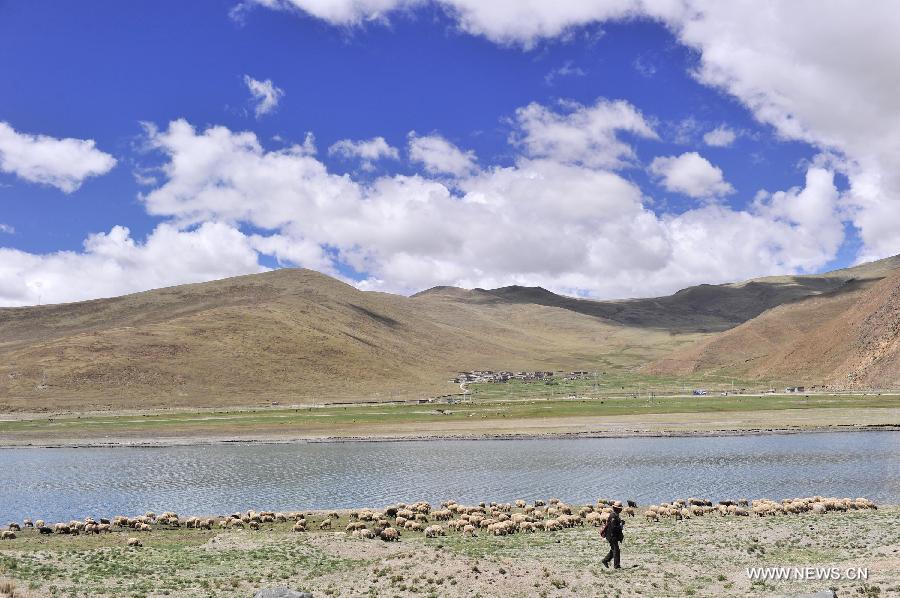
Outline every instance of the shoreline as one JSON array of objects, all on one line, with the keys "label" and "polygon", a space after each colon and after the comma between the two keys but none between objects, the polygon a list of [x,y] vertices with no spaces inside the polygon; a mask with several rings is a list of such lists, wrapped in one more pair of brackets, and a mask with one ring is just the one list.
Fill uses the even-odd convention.
[{"label": "shoreline", "polygon": [[[223,413],[238,414],[261,413],[276,413],[282,411],[352,408],[454,406],[458,407],[475,404],[476,395],[471,394],[451,402],[439,398],[423,402],[419,399],[363,401],[365,400],[298,403],[265,402],[257,405],[246,404],[211,406],[179,406],[109,409],[51,409],[35,411],[12,409],[5,405],[6,412],[0,409],[0,422],[6,422],[41,419],[62,419],[104,417],[131,417],[188,414],[212,414]],[[842,391],[791,393],[730,393],[728,397],[740,399],[789,398],[890,397],[900,397],[900,390],[886,390]],[[614,393],[609,395],[587,396],[533,397],[519,399],[497,398],[478,399],[477,403],[483,405],[514,402],[576,402],[633,399],[631,394]],[[660,394],[653,397],[657,399],[713,399],[717,395],[704,395],[700,397],[690,394]]]},{"label": "shoreline", "polygon": [[141,439],[120,438],[88,440],[80,439],[30,442],[25,441],[8,443],[0,439],[0,449],[149,448],[161,448],[195,446],[316,444],[343,443],[469,441],[613,439],[636,438],[709,438],[724,437],[883,431],[900,433],[900,424],[835,424],[828,425],[706,430],[636,430],[522,433],[424,434],[372,435],[284,437],[276,435],[266,435],[239,437],[216,436],[185,438],[150,437]]}]

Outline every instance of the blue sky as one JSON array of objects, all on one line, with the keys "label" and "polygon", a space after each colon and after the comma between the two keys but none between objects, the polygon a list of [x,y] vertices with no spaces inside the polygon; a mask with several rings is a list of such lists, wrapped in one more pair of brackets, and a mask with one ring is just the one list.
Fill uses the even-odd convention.
[{"label": "blue sky", "polygon": [[[851,208],[840,203],[850,192],[854,157],[840,144],[818,142],[815,132],[793,133],[748,96],[704,76],[706,46],[685,42],[679,29],[660,17],[575,20],[559,34],[496,40],[488,25],[461,25],[460,15],[432,2],[347,20],[317,18],[296,1],[266,6],[225,1],[181,3],[92,1],[85,3],[0,3],[0,66],[5,93],[0,94],[0,121],[13,130],[0,157],[22,151],[34,138],[94,140],[93,150],[110,156],[116,165],[77,179],[76,190],[28,177],[20,163],[0,164],[0,271],[0,301],[8,305],[81,299],[292,265],[312,267],[351,280],[362,288],[410,293],[435,284],[486,286],[515,283],[538,284],[562,292],[599,297],[662,293],[701,281],[718,282],[780,272],[817,272],[889,253],[885,248],[866,250]],[[273,159],[313,133],[316,152],[293,152],[297,164],[326,170],[270,187],[264,175],[259,189],[223,178],[217,167],[192,165],[177,174],[169,167],[191,157],[185,144],[163,137],[179,119],[193,128],[192,141],[215,126],[231,135],[253,134],[260,154]],[[617,121],[603,121],[589,151],[566,150],[567,136],[549,139],[516,111],[530,105],[541,106],[540,124],[597,122],[591,108],[615,101],[626,103],[651,133],[639,133]],[[361,212],[332,228],[329,209],[300,195],[344,180],[357,201],[380,206],[375,217]],[[411,156],[413,138],[446,140],[454,151],[474,153],[474,165],[462,174]],[[422,189],[408,191],[419,198],[437,188],[449,198],[410,219],[410,201],[377,189],[391,182],[413,180]],[[370,162],[328,151],[337,141],[379,138],[396,154]],[[472,231],[452,240],[459,252],[416,237],[450,235],[439,222],[454,217],[454,200],[472,208],[454,228]],[[276,105],[265,114],[257,114],[247,77],[281,90]],[[500,178],[503,169],[547,183],[538,199],[511,189]],[[243,148],[220,158],[233,173],[261,166]],[[566,180],[585,175],[584,202],[553,182],[556,175]],[[630,149],[600,164],[591,157],[611,139]],[[93,251],[85,241],[98,233],[123,245],[114,251]],[[703,137],[719,126],[735,134],[728,146],[709,145]],[[504,207],[487,213],[474,212],[483,193],[496,193]],[[591,178],[599,174],[617,188],[596,187],[605,202],[593,212]],[[171,228],[172,239],[189,239],[186,246],[149,241],[160,226]],[[647,259],[632,261],[627,245],[650,237]],[[678,245],[686,230],[710,239],[707,256],[696,238],[689,249]],[[825,174],[820,186],[803,195],[811,167]],[[520,243],[536,252],[519,260],[501,254]],[[553,227],[521,240],[522,231],[547,225],[542,209],[552,213]],[[238,206],[210,195],[210,188],[239,194]],[[394,236],[360,232],[394,225],[401,221]],[[494,226],[479,230],[465,219],[494,219]],[[504,218],[521,206],[535,221]],[[216,260],[215,242],[225,242],[233,253]],[[748,246],[739,259],[727,254],[746,237]],[[204,245],[196,259],[177,259],[198,244]],[[222,234],[209,241],[204,231],[215,225]],[[341,214],[353,213],[359,203],[347,203]],[[580,216],[567,201],[589,208]],[[564,256],[542,263],[562,246]],[[781,227],[771,238],[758,231]],[[799,248],[784,238],[804,238]],[[55,159],[38,152],[29,160]],[[697,153],[694,162],[676,159]]]}]

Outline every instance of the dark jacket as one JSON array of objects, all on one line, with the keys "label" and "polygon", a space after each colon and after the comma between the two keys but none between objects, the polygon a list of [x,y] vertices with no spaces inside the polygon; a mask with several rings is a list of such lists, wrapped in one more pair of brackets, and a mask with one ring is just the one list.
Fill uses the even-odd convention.
[{"label": "dark jacket", "polygon": [[624,538],[623,527],[623,523],[618,513],[613,511],[608,519],[605,538],[610,542],[621,542]]}]

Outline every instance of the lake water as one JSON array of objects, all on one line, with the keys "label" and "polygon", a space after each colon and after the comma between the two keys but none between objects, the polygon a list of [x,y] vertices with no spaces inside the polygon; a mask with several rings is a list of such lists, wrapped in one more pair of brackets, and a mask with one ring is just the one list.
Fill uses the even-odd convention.
[{"label": "lake water", "polygon": [[216,514],[244,510],[293,510],[386,505],[398,501],[454,499],[465,503],[558,497],[569,502],[592,502],[601,497],[653,502],[691,496],[713,499],[769,497],[773,499],[813,495],[867,497],[882,503],[900,503],[900,432],[854,432],[722,437],[494,440],[351,443],[246,444],[154,448],[0,449],[0,524],[26,516],[55,520],[172,510],[182,514]]}]

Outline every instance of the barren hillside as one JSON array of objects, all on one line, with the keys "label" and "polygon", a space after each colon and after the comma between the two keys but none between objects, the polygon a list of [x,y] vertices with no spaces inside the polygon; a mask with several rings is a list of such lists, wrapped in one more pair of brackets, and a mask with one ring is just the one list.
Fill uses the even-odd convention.
[{"label": "barren hillside", "polygon": [[707,371],[726,371],[763,380],[792,381],[798,384],[826,384],[838,387],[900,388],[900,271],[895,271],[881,280],[870,284],[852,283],[842,290],[782,305],[730,330],[680,350],[655,362],[648,369],[655,372],[680,373]]},{"label": "barren hillside", "polygon": [[674,332],[702,333],[724,331],[753,318],[776,306],[813,296],[840,293],[880,279],[900,267],[900,255],[890,258],[818,275],[765,277],[742,282],[716,285],[703,284],[678,291],[670,296],[612,301],[587,300],[558,295],[539,287],[512,286],[491,290],[476,289],[471,291],[449,287],[437,287],[421,293],[416,297],[437,295],[463,302],[505,304],[529,304],[551,306],[600,318],[626,326],[642,328],[653,328]]},{"label": "barren hillside", "polygon": [[0,310],[0,409],[9,410],[136,408],[166,406],[257,405],[273,401],[292,403],[425,397],[460,391],[446,380],[459,370],[481,368],[545,369],[582,367],[633,366],[693,337],[675,338],[663,330],[642,334],[584,314],[540,305],[508,304],[470,304],[433,296],[413,299],[389,294],[365,292],[313,271],[287,269],[215,282],[162,289],[119,298],[64,305]]},{"label": "barren hillside", "polygon": [[[314,271],[291,269],[72,304],[0,309],[0,411],[259,405],[276,401],[283,404],[426,397],[460,390],[447,381],[456,372],[469,369],[634,369],[649,362],[673,371],[735,367],[734,354],[754,376],[795,371],[785,364],[816,359],[818,375],[852,362],[858,381],[886,378],[897,372],[887,357],[869,358],[877,353],[896,354],[896,337],[876,332],[896,321],[894,309],[865,294],[867,289],[900,263],[896,258],[820,276],[770,278],[727,285],[691,287],[668,297],[604,302],[563,297],[539,288],[510,287],[488,291],[438,287],[411,297],[362,291]],[[792,355],[774,359],[798,336],[816,332],[821,321],[847,312],[859,302],[860,311],[845,342],[857,352],[831,361],[793,349]]]}]

